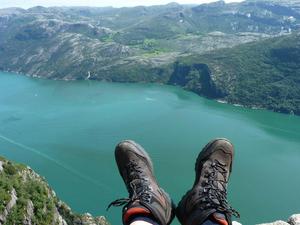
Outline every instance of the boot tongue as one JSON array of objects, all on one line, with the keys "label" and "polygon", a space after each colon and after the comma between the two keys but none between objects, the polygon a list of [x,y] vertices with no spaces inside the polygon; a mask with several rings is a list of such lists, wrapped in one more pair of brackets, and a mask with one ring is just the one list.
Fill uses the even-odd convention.
[{"label": "boot tongue", "polygon": [[214,221],[221,225],[228,225],[228,223],[224,214],[217,212],[216,212],[211,215],[211,216]]}]

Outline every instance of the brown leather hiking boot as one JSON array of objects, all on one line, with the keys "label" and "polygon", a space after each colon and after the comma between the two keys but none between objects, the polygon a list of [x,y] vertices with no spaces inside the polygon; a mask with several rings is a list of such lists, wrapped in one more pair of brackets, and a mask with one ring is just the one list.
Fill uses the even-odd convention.
[{"label": "brown leather hiking boot", "polygon": [[169,196],[158,185],[155,177],[154,176],[152,163],[150,158],[143,148],[133,141],[123,141],[116,146],[115,153],[115,157],[120,174],[122,177],[129,193],[129,198],[120,199],[111,203],[108,207],[125,205],[123,209],[123,224],[128,224],[132,219],[138,215],[143,215],[149,217],[155,221],[162,225],[169,225],[174,217],[174,206]]},{"label": "brown leather hiking boot", "polygon": [[221,215],[225,221],[225,223],[219,223],[225,225],[227,220],[228,225],[232,225],[231,218],[232,215],[239,216],[238,212],[228,205],[227,198],[227,185],[230,173],[232,169],[232,164],[234,152],[232,144],[227,139],[217,139],[208,143],[203,149],[198,156],[195,167],[196,175],[194,184],[191,190],[186,193],[181,200],[176,210],[176,214],[180,222],[184,225],[199,225],[211,218],[212,220],[219,221]]}]

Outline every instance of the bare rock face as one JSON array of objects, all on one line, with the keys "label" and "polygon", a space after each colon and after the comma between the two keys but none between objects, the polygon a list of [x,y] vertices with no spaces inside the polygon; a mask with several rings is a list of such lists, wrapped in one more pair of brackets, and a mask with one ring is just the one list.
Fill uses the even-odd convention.
[{"label": "bare rock face", "polygon": [[291,225],[288,223],[280,220],[278,221],[277,221],[270,223],[258,224],[261,225]]},{"label": "bare rock face", "polygon": [[87,213],[85,213],[82,218],[81,225],[97,225],[99,224],[108,225],[108,224],[104,217],[102,216],[94,218],[91,214]]},{"label": "bare rock face", "polygon": [[300,214],[295,214],[293,215],[288,219],[288,223],[291,225],[300,225]]},{"label": "bare rock face", "polygon": [[56,224],[61,225],[69,225],[67,223],[59,213],[57,209],[58,208],[55,208],[54,218],[54,222],[55,220]]},{"label": "bare rock face", "polygon": [[10,212],[11,210],[15,205],[18,198],[15,189],[12,189],[10,199],[11,199],[8,203],[4,209],[4,210],[0,216],[0,224],[3,224],[6,220],[7,216]]},{"label": "bare rock face", "polygon": [[26,215],[24,217],[23,224],[26,225],[31,225],[32,223],[32,217],[34,214],[34,208],[33,204],[31,200],[28,200],[26,212]]},{"label": "bare rock face", "polygon": [[[273,222],[269,223],[257,224],[258,225],[300,225],[300,214],[295,214],[293,215],[289,218],[287,222],[280,220]],[[233,221],[232,224],[235,225],[242,225],[242,224],[235,221]]]},{"label": "bare rock face", "polygon": [[3,164],[2,160],[1,162],[0,160],[0,173],[3,169],[3,165],[2,167]]}]

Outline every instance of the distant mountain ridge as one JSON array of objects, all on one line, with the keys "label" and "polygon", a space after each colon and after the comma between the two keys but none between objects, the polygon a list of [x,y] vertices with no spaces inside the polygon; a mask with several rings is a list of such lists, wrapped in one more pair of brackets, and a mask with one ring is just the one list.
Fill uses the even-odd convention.
[{"label": "distant mountain ridge", "polygon": [[[59,7],[34,7],[27,10],[16,8],[0,9],[0,70],[7,71],[12,71],[39,77],[70,80],[79,79],[90,79],[123,82],[152,82],[176,84],[202,95],[252,107],[261,107],[282,112],[299,114],[299,110],[295,106],[299,100],[297,80],[299,76],[298,66],[283,62],[281,58],[268,57],[269,63],[244,58],[239,51],[258,59],[265,59],[265,52],[260,51],[261,46],[267,52],[275,51],[277,55],[290,53],[276,52],[273,48],[281,48],[263,40],[276,37],[278,45],[284,46],[284,40],[298,40],[297,32],[300,28],[300,1],[261,1],[249,0],[244,2],[227,4],[222,1],[197,6],[172,3],[160,6],[123,8]],[[269,90],[261,89],[261,94],[246,94],[245,90],[250,90],[251,82],[256,76],[255,81],[263,87],[267,87],[268,82],[279,75],[284,76],[288,73],[293,75],[294,79],[288,80],[295,89],[291,94],[284,98],[277,98]],[[193,74],[188,73],[191,78],[186,78],[186,69],[180,67],[187,62],[192,68]],[[248,68],[270,77],[265,79],[254,75]],[[234,47],[250,42],[254,42],[253,47]],[[287,52],[293,47],[298,55],[298,45],[284,48]],[[226,80],[225,85],[221,87],[220,82]],[[277,71],[273,78],[270,71]],[[235,74],[236,79],[227,74]],[[276,99],[266,101],[269,97]],[[215,54],[224,55],[220,58]],[[231,58],[233,62],[227,63]],[[252,49],[258,50],[253,53]],[[235,54],[242,58],[237,58]]]}]

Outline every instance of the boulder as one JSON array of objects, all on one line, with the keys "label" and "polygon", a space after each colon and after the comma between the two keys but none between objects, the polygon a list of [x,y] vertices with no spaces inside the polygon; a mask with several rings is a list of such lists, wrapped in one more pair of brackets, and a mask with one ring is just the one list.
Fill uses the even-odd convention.
[{"label": "boulder", "polygon": [[291,225],[300,225],[300,214],[295,214],[293,215],[288,219],[288,223]]}]

